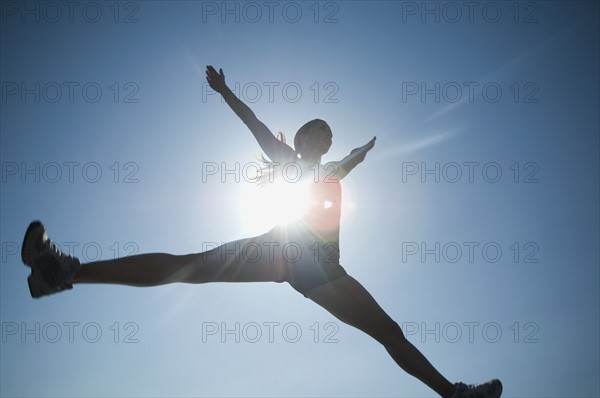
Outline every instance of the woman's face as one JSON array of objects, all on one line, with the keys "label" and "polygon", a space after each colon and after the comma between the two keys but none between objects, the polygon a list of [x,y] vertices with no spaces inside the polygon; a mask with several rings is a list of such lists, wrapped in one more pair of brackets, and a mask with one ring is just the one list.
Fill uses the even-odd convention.
[{"label": "woman's face", "polygon": [[303,144],[304,152],[309,152],[319,157],[328,152],[332,144],[332,131],[326,122],[322,121],[318,121],[306,135]]}]

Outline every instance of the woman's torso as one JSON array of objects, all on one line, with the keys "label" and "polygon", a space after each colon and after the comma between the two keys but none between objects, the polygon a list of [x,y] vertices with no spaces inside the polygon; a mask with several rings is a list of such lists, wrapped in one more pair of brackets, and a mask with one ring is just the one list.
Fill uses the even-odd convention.
[{"label": "woman's torso", "polygon": [[296,220],[290,223],[277,226],[271,231],[277,240],[285,244],[296,246],[297,250],[302,251],[302,258],[310,261],[317,260],[318,262],[339,260],[339,236],[341,213],[341,185],[333,168],[326,165],[309,164],[297,162],[302,171],[301,178],[294,177],[286,179],[286,183],[302,184],[297,187],[306,190],[304,197],[306,201],[303,214]]}]

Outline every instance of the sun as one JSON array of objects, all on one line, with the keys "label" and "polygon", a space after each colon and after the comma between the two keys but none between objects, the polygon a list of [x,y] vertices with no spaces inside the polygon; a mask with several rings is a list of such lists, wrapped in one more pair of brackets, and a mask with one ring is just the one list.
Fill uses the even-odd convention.
[{"label": "sun", "polygon": [[308,211],[310,198],[309,193],[309,181],[286,181],[281,179],[274,182],[261,185],[254,183],[243,184],[242,190],[239,203],[245,229],[255,234],[263,233],[274,226],[291,223],[302,217]]}]

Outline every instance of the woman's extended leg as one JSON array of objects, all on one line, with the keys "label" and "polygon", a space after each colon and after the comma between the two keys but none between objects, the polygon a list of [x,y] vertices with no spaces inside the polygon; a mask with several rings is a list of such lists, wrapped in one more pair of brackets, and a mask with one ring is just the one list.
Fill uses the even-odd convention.
[{"label": "woman's extended leg", "polygon": [[161,253],[155,253],[136,255],[113,260],[100,261],[84,264],[73,279],[73,283],[96,283],[121,284],[135,286],[154,286],[177,282],[194,283],[219,282],[252,282],[273,281],[280,282],[286,280],[287,274],[285,265],[276,252],[275,248],[276,242],[270,242],[267,235],[239,240],[227,243],[208,251],[202,253],[183,255],[176,255]]},{"label": "woman's extended leg", "polygon": [[313,289],[306,293],[307,297],[320,305],[342,321],[363,331],[382,344],[394,360],[403,370],[419,379],[443,397],[449,397],[455,392],[456,386],[443,377],[431,364],[405,337],[399,325],[389,317],[370,294],[360,283],[350,276],[345,276]]}]

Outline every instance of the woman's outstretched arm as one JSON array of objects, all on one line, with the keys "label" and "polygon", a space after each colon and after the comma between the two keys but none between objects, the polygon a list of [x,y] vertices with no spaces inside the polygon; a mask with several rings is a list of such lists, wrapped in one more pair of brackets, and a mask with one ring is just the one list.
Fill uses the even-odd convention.
[{"label": "woman's outstretched arm", "polygon": [[213,67],[209,65],[206,70],[207,80],[211,88],[222,95],[226,102],[241,120],[246,124],[269,159],[273,161],[288,161],[292,159],[294,155],[293,149],[286,144],[276,138],[266,125],[257,118],[251,109],[238,98],[235,95],[225,84],[225,77],[221,68],[218,73]]},{"label": "woman's outstretched arm", "polygon": [[336,177],[340,179],[344,178],[350,171],[365,159],[367,152],[373,148],[375,144],[376,138],[375,136],[373,139],[363,146],[358,148],[353,149],[350,154],[340,161],[336,162],[331,162],[336,168]]}]

